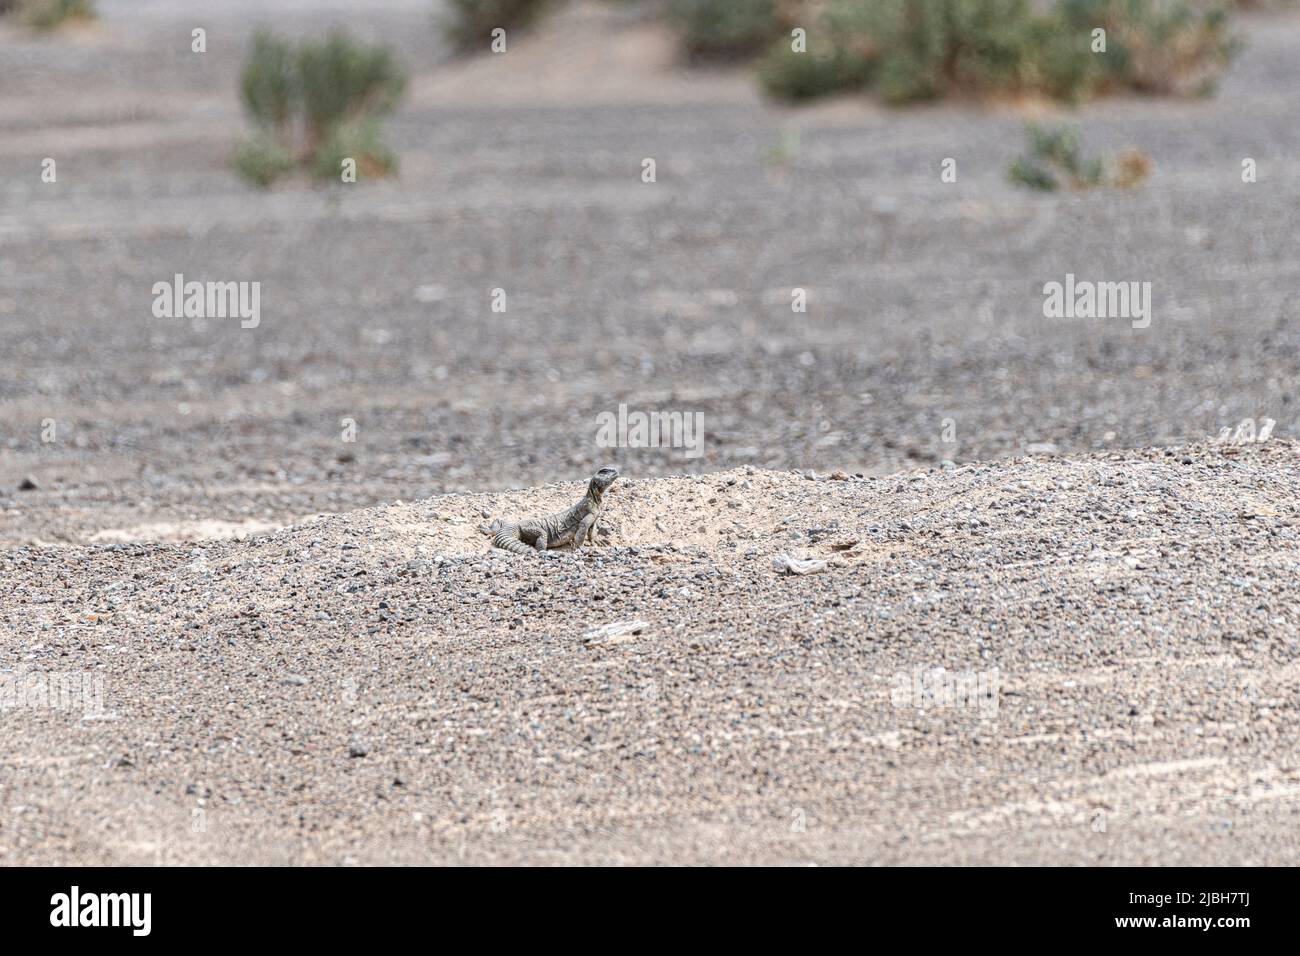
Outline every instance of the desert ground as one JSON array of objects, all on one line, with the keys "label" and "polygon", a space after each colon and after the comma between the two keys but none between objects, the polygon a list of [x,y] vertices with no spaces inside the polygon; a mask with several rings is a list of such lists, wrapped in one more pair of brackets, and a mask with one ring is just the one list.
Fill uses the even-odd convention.
[{"label": "desert ground", "polygon": [[[1212,99],[1110,98],[1075,109],[1027,102],[890,109],[858,96],[795,109],[765,102],[743,70],[686,69],[645,4],[574,3],[500,57],[450,58],[423,2],[257,4],[236,0],[197,17],[176,2],[101,0],[99,21],[43,38],[0,24],[0,771],[0,860],[7,864],[208,863],[1274,864],[1295,862],[1300,836],[1300,451],[1295,439],[1300,357],[1300,13],[1239,16],[1248,45]],[[253,28],[264,22],[291,36],[340,25],[396,48],[413,79],[389,126],[399,177],[324,189],[294,182],[262,194],[234,177],[228,156],[243,131],[236,77]],[[1026,118],[1076,122],[1091,152],[1143,148],[1156,168],[1139,190],[1034,195],[1005,181]],[[563,508],[601,464],[618,465],[600,546],[530,560],[490,551],[478,523]],[[1067,275],[1153,283],[1152,322],[1044,319],[1042,285]],[[174,276],[261,282],[261,322],[154,317],[152,286]],[[702,450],[599,447],[596,417],[619,407],[703,414]],[[31,702],[69,674],[102,688],[102,711]],[[1267,443],[1215,440],[1243,418],[1277,422]],[[806,576],[780,573],[780,556],[827,562]],[[193,27],[208,30],[208,53],[189,52]],[[943,158],[957,159],[958,182],[939,183]],[[808,312],[791,312],[791,289],[807,290]],[[1257,160],[1259,182],[1241,182],[1244,157]],[[41,182],[43,158],[57,159],[57,183]]]}]

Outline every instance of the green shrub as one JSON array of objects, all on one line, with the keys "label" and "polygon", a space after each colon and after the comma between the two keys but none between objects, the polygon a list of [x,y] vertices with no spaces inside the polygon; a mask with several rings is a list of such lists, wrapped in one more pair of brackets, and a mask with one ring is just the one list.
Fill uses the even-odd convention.
[{"label": "green shrub", "polygon": [[682,48],[690,57],[698,59],[733,59],[749,57],[768,49],[783,32],[783,24],[778,17],[777,0],[672,0],[669,9],[670,18],[679,31]]},{"label": "green shrub", "polygon": [[1026,60],[1021,77],[1022,89],[1068,103],[1077,103],[1096,91],[1102,81],[1103,73],[1098,56],[1091,51],[1091,37],[1086,30],[1066,28],[1057,17],[1036,17],[1029,27],[1027,44],[1032,53]]},{"label": "green shrub", "polygon": [[[1073,103],[1099,91],[1126,88],[1148,93],[1209,92],[1241,45],[1230,35],[1222,0],[1057,0],[1054,5],[1037,0],[675,0],[674,17],[688,51],[744,53],[762,36],[768,36],[768,52],[759,67],[759,79],[768,94],[797,101],[871,84],[885,101],[898,104],[953,95],[988,96],[1040,95]],[[807,52],[792,52],[787,28],[795,24],[807,28]],[[1107,30],[1107,51],[1093,53],[1091,33],[1096,27]]]},{"label": "green shrub", "polygon": [[384,144],[378,122],[372,118],[337,125],[313,153],[310,172],[320,181],[339,180],[344,159],[351,158],[356,161],[358,178],[378,178],[396,172],[398,163],[395,154]]},{"label": "green shrub", "polygon": [[356,159],[359,175],[384,175],[396,169],[396,158],[383,143],[379,119],[394,109],[406,86],[404,74],[387,48],[361,46],[337,30],[322,41],[307,41],[296,47],[267,33],[256,34],[241,76],[241,95],[246,110],[258,128],[256,134],[240,146],[234,158],[235,169],[250,182],[264,187],[300,165],[320,178],[337,178],[343,157]]},{"label": "green shrub", "polygon": [[877,68],[877,88],[884,102],[896,105],[911,102],[922,102],[938,98],[944,92],[941,78],[926,60],[910,52],[900,52],[884,58]]},{"label": "green shrub", "polygon": [[51,30],[68,21],[94,19],[96,15],[93,0],[17,0],[15,7],[22,22],[33,29],[44,30]]},{"label": "green shrub", "polygon": [[1042,191],[1056,191],[1059,187],[1058,180],[1051,170],[1043,164],[1027,157],[1022,156],[1016,158],[1011,165],[1008,172],[1009,179],[1014,183],[1025,187]]},{"label": "green shrub", "polygon": [[865,27],[881,51],[882,71],[889,70],[897,77],[912,73],[917,77],[911,84],[900,81],[900,90],[910,85],[921,91],[948,86],[978,87],[1012,85],[1025,57],[1025,30],[1030,13],[1027,0],[885,0],[866,5]]},{"label": "green shrub", "polygon": [[775,97],[796,101],[809,99],[832,93],[862,87],[870,76],[870,61],[838,46],[825,49],[819,44],[802,53],[793,52],[789,40],[781,39],[776,42],[761,62],[759,68],[759,80],[766,92]]},{"label": "green shrub", "polygon": [[1150,172],[1151,162],[1146,154],[1136,150],[1126,150],[1109,164],[1098,158],[1084,159],[1077,130],[1066,126],[1053,128],[1041,127],[1031,123],[1025,127],[1029,153],[1014,160],[1007,174],[1013,183],[1037,190],[1053,191],[1064,185],[1074,189],[1089,189],[1105,185],[1126,188],[1134,186],[1143,181]]},{"label": "green shrub", "polygon": [[1241,48],[1241,41],[1229,32],[1227,9],[1217,0],[1060,0],[1060,15],[1066,27],[1089,33],[1099,27],[1106,30],[1107,52],[1095,55],[1109,85],[1154,94],[1203,95],[1213,92],[1221,75]]},{"label": "green shrub", "polygon": [[1059,96],[1073,97],[1087,77],[1087,65],[1069,37],[1061,36],[1058,23],[1047,15],[1036,12],[1030,0],[840,0],[853,13],[842,16],[864,34],[877,52],[880,93],[888,102],[899,103],[954,94],[981,96],[1038,92],[1049,84]]},{"label": "green shrub", "polygon": [[406,79],[389,51],[382,47],[364,47],[354,43],[344,34],[337,32],[321,43],[306,43],[299,49],[297,68],[309,147],[313,148],[325,140],[338,125],[368,117],[382,116],[392,111],[405,89]]},{"label": "green shrub", "polygon": [[[1079,43],[1079,34],[1062,35],[1059,21],[1035,11],[1032,0],[827,0],[810,30],[808,54],[796,54],[777,46],[769,56],[759,76],[770,93],[796,99],[872,83],[885,101],[898,104],[957,94],[982,96],[1026,92],[1046,92],[1064,99],[1078,98],[1096,73],[1085,45]],[[816,54],[816,63],[798,62]]]},{"label": "green shrub", "polygon": [[1078,131],[1071,127],[1050,128],[1029,124],[1026,129],[1030,155],[1028,159],[1029,163],[1036,164],[1041,171],[1064,173],[1070,185],[1075,188],[1090,188],[1101,184],[1104,176],[1104,163],[1099,159],[1085,160],[1082,155]]},{"label": "green shrub", "polygon": [[508,31],[525,28],[534,23],[547,8],[553,5],[552,0],[450,0],[447,13],[441,22],[442,32],[456,50],[463,52],[479,49],[488,49],[493,29],[502,28]]},{"label": "green shrub", "polygon": [[283,140],[287,140],[289,124],[297,104],[299,94],[295,54],[290,44],[264,31],[260,31],[254,36],[250,54],[241,75],[241,98],[247,112],[263,130],[273,131]]},{"label": "green shrub", "polygon": [[280,142],[264,133],[258,133],[241,143],[238,147],[233,158],[233,164],[237,173],[248,181],[262,188],[268,187],[277,179],[293,171],[296,164],[295,158]]}]

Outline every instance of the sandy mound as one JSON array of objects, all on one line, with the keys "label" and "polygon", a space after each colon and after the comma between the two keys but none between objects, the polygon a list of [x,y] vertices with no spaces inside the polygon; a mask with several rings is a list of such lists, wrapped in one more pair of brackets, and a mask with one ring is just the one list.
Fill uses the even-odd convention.
[{"label": "sandy mound", "polygon": [[[13,549],[2,555],[5,680],[94,681],[102,707],[90,718],[50,696],[7,708],[4,770],[14,815],[0,848],[6,862],[992,862],[1259,863],[1292,858],[1300,799],[1300,664],[1300,447],[1278,439],[1263,446],[1213,445],[1056,459],[1028,459],[857,480],[743,469],[695,478],[622,479],[609,494],[610,545],[544,559],[492,553],[475,529],[486,515],[535,515],[573,501],[580,482],[486,495],[451,495],[316,519],[242,540]],[[822,574],[780,576],[771,561],[779,554],[830,561]]]}]

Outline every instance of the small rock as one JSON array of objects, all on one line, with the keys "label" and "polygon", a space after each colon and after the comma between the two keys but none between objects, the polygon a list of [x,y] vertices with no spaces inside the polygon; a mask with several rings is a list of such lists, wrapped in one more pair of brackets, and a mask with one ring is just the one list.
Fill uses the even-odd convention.
[{"label": "small rock", "polygon": [[797,559],[783,553],[773,557],[773,568],[778,573],[794,575],[802,575],[823,572],[828,568],[828,562],[820,559]]},{"label": "small rock", "polygon": [[35,479],[30,476],[25,476],[18,485],[18,491],[25,491],[38,490],[39,486]]},{"label": "small rock", "polygon": [[592,644],[615,644],[624,643],[631,640],[632,636],[642,633],[648,626],[648,622],[641,620],[631,620],[633,621],[614,622],[590,629],[585,633],[583,638],[584,642]]}]

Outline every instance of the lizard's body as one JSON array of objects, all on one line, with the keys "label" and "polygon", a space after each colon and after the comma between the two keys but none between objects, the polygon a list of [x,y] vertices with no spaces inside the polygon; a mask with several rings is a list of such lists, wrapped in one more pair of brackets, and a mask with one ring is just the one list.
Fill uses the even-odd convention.
[{"label": "lizard's body", "polygon": [[615,468],[602,468],[592,478],[583,499],[567,509],[545,517],[525,519],[514,524],[498,519],[489,525],[479,526],[482,532],[492,537],[492,546],[525,555],[571,544],[576,550],[589,540],[593,540],[592,533],[602,507],[603,493],[619,475]]}]

